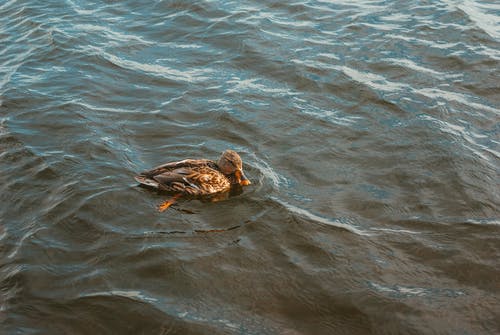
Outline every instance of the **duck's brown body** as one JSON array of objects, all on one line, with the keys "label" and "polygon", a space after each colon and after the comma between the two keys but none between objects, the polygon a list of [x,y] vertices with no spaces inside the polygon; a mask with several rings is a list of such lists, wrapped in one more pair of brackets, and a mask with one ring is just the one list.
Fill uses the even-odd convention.
[{"label": "duck's brown body", "polygon": [[226,150],[221,156],[217,162],[205,159],[188,159],[176,162],[172,162],[164,164],[142,173],[135,177],[136,181],[144,185],[155,188],[161,191],[175,193],[177,197],[185,195],[192,196],[208,196],[223,192],[229,191],[233,185],[247,186],[251,182],[244,176],[241,158],[237,153],[231,150]]},{"label": "duck's brown body", "polygon": [[216,193],[228,191],[235,182],[231,180],[231,176],[225,176],[214,161],[203,159],[198,160],[188,159],[183,161],[167,163],[147,171],[143,172],[134,178],[140,183],[157,189],[163,191],[175,193],[180,193],[192,196],[197,196],[210,195]]}]

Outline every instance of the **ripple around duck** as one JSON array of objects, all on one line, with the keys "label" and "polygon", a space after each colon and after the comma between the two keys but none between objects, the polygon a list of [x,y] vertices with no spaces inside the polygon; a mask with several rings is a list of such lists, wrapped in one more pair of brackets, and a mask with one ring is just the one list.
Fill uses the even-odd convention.
[{"label": "ripple around duck", "polygon": [[304,209],[295,206],[278,199],[274,198],[272,199],[284,206],[290,212],[301,217],[313,222],[317,223],[331,226],[343,229],[361,236],[370,236],[371,234],[356,227],[352,225],[341,222],[341,220],[333,220],[318,216]]}]

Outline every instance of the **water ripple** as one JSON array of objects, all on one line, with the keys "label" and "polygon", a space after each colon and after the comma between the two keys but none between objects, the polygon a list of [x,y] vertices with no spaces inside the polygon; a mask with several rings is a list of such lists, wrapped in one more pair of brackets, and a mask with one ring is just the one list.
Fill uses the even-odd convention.
[{"label": "water ripple", "polygon": [[151,75],[156,76],[178,82],[179,81],[183,81],[189,83],[197,83],[207,81],[210,77],[208,76],[212,71],[208,69],[204,69],[184,71],[180,71],[164,65],[156,64],[149,64],[121,58],[120,57],[97,48],[88,47],[84,49],[84,52],[97,55],[124,69],[144,72]]},{"label": "water ripple", "polygon": [[[0,309],[0,333],[209,334],[461,333],[488,334],[500,332],[496,318],[499,269],[499,115],[500,5],[488,0],[393,2],[379,0],[266,2],[158,1],[152,3],[68,0],[61,2],[7,0],[0,3]],[[154,209],[169,196],[136,186],[133,175],[162,162],[193,158],[216,159],[224,149],[238,150],[251,185],[219,202],[181,199],[164,214]]]},{"label": "water ripple", "polygon": [[339,220],[334,220],[318,216],[304,209],[295,206],[276,198],[272,199],[284,206],[291,212],[304,218],[316,223],[323,224],[343,229],[358,235],[365,236],[370,236],[371,233],[362,230],[354,226],[347,224],[343,223]]}]

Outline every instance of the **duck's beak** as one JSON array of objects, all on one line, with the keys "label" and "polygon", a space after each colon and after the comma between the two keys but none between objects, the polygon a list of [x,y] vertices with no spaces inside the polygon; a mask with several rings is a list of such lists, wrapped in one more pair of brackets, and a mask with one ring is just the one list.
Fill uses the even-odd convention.
[{"label": "duck's beak", "polygon": [[241,170],[237,170],[235,173],[236,178],[238,183],[242,186],[246,186],[251,184],[250,180],[246,178],[246,177]]}]

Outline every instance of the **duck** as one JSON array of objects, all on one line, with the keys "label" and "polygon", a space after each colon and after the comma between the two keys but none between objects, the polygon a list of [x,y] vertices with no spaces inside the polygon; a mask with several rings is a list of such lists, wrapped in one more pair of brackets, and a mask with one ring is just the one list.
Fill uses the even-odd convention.
[{"label": "duck", "polygon": [[246,186],[252,184],[243,172],[243,165],[242,160],[238,153],[232,150],[225,150],[221,155],[217,161],[206,159],[186,159],[179,161],[165,163],[154,168],[140,173],[133,178],[141,185],[162,191],[174,194],[173,197],[158,205],[158,211],[162,212],[166,210],[178,200],[181,196],[199,197],[211,196],[230,191],[233,187]]}]

